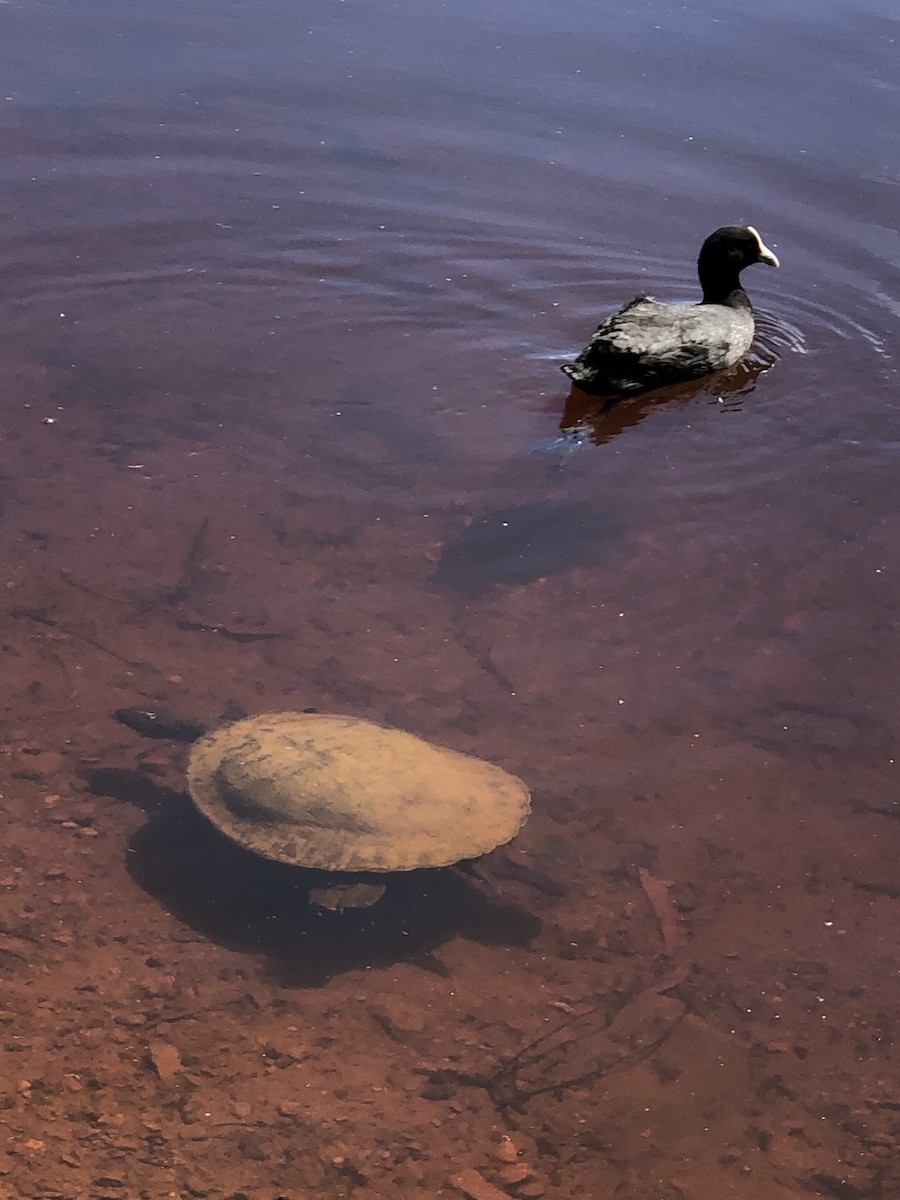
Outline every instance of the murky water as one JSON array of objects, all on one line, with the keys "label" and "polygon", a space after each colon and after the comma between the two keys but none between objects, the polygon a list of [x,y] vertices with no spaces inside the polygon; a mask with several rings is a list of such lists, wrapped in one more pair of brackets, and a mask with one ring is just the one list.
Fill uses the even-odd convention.
[{"label": "murky water", "polygon": [[[585,1],[414,5],[402,0],[122,5],[0,4],[2,498],[4,899],[0,1196],[155,1197],[598,1197],[885,1200],[897,1192],[898,806],[896,778],[898,451],[897,15],[885,2],[792,6],[630,4],[606,12]],[[197,720],[309,705],[391,723],[506,766],[534,788],[534,813],[518,850],[495,863],[498,889],[444,872],[400,879],[375,909],[333,916],[308,909],[303,874],[241,854],[198,820],[183,797],[184,746],[142,739],[113,719],[116,707],[161,705]],[[783,264],[744,275],[760,319],[752,354],[728,375],[641,399],[579,424],[557,363],[579,350],[599,318],[638,292],[692,300],[698,246],[715,226],[751,221]]]}]

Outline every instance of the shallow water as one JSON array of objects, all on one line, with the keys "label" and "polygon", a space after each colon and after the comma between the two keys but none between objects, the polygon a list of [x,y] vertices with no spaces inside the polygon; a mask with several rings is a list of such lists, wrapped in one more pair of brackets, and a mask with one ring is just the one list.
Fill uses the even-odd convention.
[{"label": "shallow water", "polygon": [[[881,1200],[897,1191],[898,807],[896,792],[897,315],[896,14],[885,4],[630,4],[602,14],[582,0],[416,6],[403,0],[161,4],[58,3],[0,4],[0,266],[6,290],[0,349],[5,419],[1,439],[6,860],[4,1104],[9,1135],[0,1181],[15,1196],[472,1196],[489,1183],[509,1196],[785,1199],[799,1195]],[[200,720],[305,705],[370,717],[503,764],[534,788],[534,811],[520,855],[498,863],[498,890],[443,874],[401,880],[376,909],[337,917],[309,912],[300,876],[239,854],[197,821],[182,798],[184,748],[140,739],[111,717],[118,706],[162,704]],[[712,228],[752,221],[783,265],[744,276],[759,315],[757,344],[733,373],[624,404],[594,420],[567,396],[558,363],[581,347],[598,318],[638,292],[692,300],[697,248]]]}]

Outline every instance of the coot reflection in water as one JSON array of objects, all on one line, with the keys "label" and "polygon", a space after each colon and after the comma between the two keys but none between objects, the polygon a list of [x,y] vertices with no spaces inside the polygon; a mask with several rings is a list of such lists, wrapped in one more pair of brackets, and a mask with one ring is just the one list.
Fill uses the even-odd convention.
[{"label": "coot reflection in water", "polygon": [[574,442],[589,440],[597,445],[607,444],[628,429],[638,426],[653,412],[663,407],[679,405],[692,408],[695,402],[705,401],[725,411],[734,411],[741,408],[745,399],[752,393],[760,377],[771,369],[777,361],[776,353],[760,343],[751,353],[734,366],[694,381],[662,387],[632,396],[599,397],[585,392],[573,385],[565,401],[560,423],[561,436],[546,443],[542,449],[559,453]]}]

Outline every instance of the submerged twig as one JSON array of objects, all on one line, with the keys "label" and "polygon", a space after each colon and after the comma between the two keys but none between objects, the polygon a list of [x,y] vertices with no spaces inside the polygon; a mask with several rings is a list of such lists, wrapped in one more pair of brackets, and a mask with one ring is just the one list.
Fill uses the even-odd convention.
[{"label": "submerged twig", "polygon": [[684,981],[690,972],[686,963],[678,961],[684,933],[670,893],[671,884],[640,867],[638,877],[659,925],[663,948],[653,967],[666,972],[648,987],[634,987],[618,997],[590,996],[581,1001],[572,1017],[526,1044],[519,1052],[506,1060],[492,1076],[465,1080],[484,1087],[500,1110],[520,1109],[535,1096],[593,1082],[615,1071],[624,1070],[648,1058],[667,1040],[687,1012],[686,1004],[667,993]]},{"label": "submerged twig", "polygon": [[[92,636],[79,630],[75,627],[47,617],[36,611],[22,608],[13,610],[12,614],[16,619],[25,618],[45,626],[53,628],[66,636],[80,641],[104,653],[133,668],[144,666],[143,662],[134,660],[105,645]],[[68,670],[58,655],[54,655],[58,662],[68,676]]]},{"label": "submerged twig", "polygon": [[182,630],[217,634],[240,643],[281,639],[289,636],[287,632],[271,631],[236,631],[219,624],[211,624],[184,619],[180,619],[176,621],[177,627]]},{"label": "submerged twig", "polygon": [[663,994],[659,986],[652,986],[638,993],[622,997],[612,1011],[604,1013],[595,1009],[578,1015],[536,1039],[503,1064],[492,1078],[480,1081],[498,1108],[520,1109],[536,1095],[593,1082],[613,1072],[633,1066],[653,1054],[672,1033],[685,1014],[687,1008],[679,1001]]},{"label": "submerged twig", "polygon": [[176,582],[166,595],[166,601],[171,607],[181,603],[189,596],[197,584],[197,572],[201,561],[205,554],[210,520],[208,514],[203,519],[189,544],[182,569]]}]

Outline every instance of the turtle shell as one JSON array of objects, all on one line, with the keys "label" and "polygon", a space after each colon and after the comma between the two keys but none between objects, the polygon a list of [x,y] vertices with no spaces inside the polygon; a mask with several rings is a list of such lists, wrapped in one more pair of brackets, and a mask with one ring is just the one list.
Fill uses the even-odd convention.
[{"label": "turtle shell", "polygon": [[198,808],[216,827],[241,846],[273,860],[332,871],[387,872],[442,866],[478,856],[513,838],[530,812],[530,792],[520,779],[480,759],[434,745],[406,732],[348,716],[278,712],[247,718],[209,732],[192,746],[188,769],[189,792]]}]

